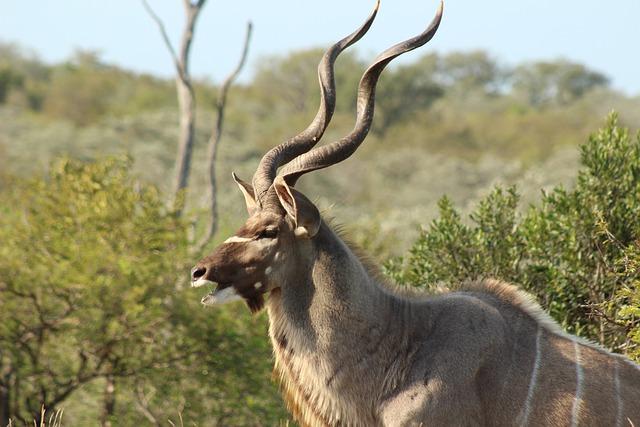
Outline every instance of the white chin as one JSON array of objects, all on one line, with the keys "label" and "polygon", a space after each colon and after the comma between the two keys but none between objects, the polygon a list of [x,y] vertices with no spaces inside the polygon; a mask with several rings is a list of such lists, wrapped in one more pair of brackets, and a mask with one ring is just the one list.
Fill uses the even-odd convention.
[{"label": "white chin", "polygon": [[202,298],[201,303],[208,306],[218,305],[240,300],[243,298],[238,294],[233,286],[228,287],[223,289],[209,294]]},{"label": "white chin", "polygon": [[209,280],[202,278],[201,278],[196,281],[191,283],[191,287],[193,287],[195,288],[207,285],[215,285],[215,283]]}]

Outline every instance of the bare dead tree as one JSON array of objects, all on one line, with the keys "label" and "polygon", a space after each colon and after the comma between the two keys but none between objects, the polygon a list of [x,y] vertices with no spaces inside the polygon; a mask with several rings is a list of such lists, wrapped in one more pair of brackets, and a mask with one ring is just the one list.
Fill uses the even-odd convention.
[{"label": "bare dead tree", "polygon": [[186,20],[182,33],[179,53],[175,50],[168,36],[163,22],[150,6],[146,0],[142,0],[144,7],[158,27],[164,42],[172,58],[176,71],[176,89],[180,115],[179,124],[180,129],[176,162],[176,168],[173,187],[173,204],[180,215],[184,206],[180,201],[182,191],[188,187],[195,131],[195,95],[189,70],[190,51],[196,22],[204,5],[207,0],[199,0],[194,3],[189,0],[183,0],[186,16]]},{"label": "bare dead tree", "polygon": [[252,23],[248,22],[241,56],[235,69],[229,74],[221,85],[216,104],[216,115],[214,127],[211,134],[208,145],[208,162],[209,180],[210,214],[205,233],[197,246],[197,251],[201,251],[204,247],[217,231],[218,223],[217,191],[216,170],[217,153],[223,129],[225,111],[227,96],[229,89],[240,73],[246,62],[252,31]]},{"label": "bare dead tree", "polygon": [[[158,27],[164,42],[173,60],[176,71],[176,85],[180,116],[180,129],[174,181],[173,206],[179,216],[182,212],[184,205],[183,201],[184,191],[188,188],[195,132],[195,95],[189,72],[189,55],[196,22],[200,12],[207,0],[199,0],[193,4],[191,0],[183,0],[186,13],[186,20],[182,35],[179,54],[177,54],[168,36],[163,22],[150,6],[147,0],[142,0],[143,5]],[[247,28],[241,56],[236,68],[228,75],[221,85],[216,104],[216,114],[212,131],[208,145],[208,157],[210,208],[210,214],[207,222],[206,231],[202,239],[195,247],[195,251],[200,251],[215,233],[218,225],[218,219],[216,169],[217,154],[224,123],[224,116],[228,91],[245,65],[252,33],[252,25],[249,21]]]}]

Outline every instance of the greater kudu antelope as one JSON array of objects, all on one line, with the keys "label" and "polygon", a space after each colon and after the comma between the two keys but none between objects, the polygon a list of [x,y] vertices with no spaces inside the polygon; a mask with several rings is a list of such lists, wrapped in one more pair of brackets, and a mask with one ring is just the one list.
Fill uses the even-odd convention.
[{"label": "greater kudu antelope", "polygon": [[467,285],[464,291],[434,296],[403,296],[388,287],[374,269],[365,264],[322,218],[313,203],[293,187],[304,173],[330,166],[349,157],[363,141],[372,123],[376,82],[383,69],[394,57],[423,45],[434,36],[442,17],[442,3],[428,30],[383,52],[365,72],[359,85],[355,129],[341,140],[313,149],[330,121],[335,105],[333,65],[339,53],[362,37],[376,16],[378,5],[360,29],[331,47],[323,57],[319,67],[321,106],[314,120],[304,132],[270,150],[262,159],[250,185],[233,175],[245,199],[249,217],[244,226],[192,269],[192,286],[217,283],[217,289],[201,299],[207,306],[242,298],[254,313],[266,305],[270,324],[269,333],[275,353],[275,366],[288,407],[302,425],[378,426],[383,425],[461,426],[465,425],[502,426],[521,425],[570,426],[640,426],[640,368],[628,360],[563,332],[527,294],[508,284],[491,280]]}]

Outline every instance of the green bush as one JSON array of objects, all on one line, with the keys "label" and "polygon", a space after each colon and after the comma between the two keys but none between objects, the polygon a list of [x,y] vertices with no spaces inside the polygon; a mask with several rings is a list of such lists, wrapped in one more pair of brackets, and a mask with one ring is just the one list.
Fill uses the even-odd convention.
[{"label": "green bush", "polygon": [[155,187],[141,183],[130,175],[131,161],[125,158],[111,158],[91,163],[68,160],[57,161],[46,180],[17,181],[0,193],[0,393],[0,425],[6,425],[7,411],[14,420],[28,423],[39,416],[41,404],[51,411],[65,407],[65,423],[72,425],[94,425],[97,418],[115,421],[119,425],[131,425],[156,419],[163,423],[168,419],[176,421],[180,412],[188,422],[222,425],[252,425],[263,421],[274,424],[285,415],[278,394],[269,379],[270,351],[266,338],[266,323],[263,318],[250,319],[240,304],[220,310],[205,310],[199,302],[200,295],[184,291],[192,258],[187,252],[186,224],[165,207],[164,198]]},{"label": "green bush", "polygon": [[603,129],[590,137],[588,142],[581,147],[581,166],[574,189],[555,188],[551,193],[543,193],[540,206],[531,206],[523,215],[518,212],[518,196],[514,188],[497,188],[482,201],[466,223],[446,197],[440,201],[440,216],[421,234],[406,256],[387,262],[386,271],[400,283],[414,286],[431,287],[441,281],[453,288],[468,278],[493,277],[519,284],[535,295],[552,316],[569,331],[598,341],[611,348],[637,358],[640,341],[640,293],[638,264],[640,248],[640,138],[631,139],[627,130],[618,126],[616,116],[612,115]]}]

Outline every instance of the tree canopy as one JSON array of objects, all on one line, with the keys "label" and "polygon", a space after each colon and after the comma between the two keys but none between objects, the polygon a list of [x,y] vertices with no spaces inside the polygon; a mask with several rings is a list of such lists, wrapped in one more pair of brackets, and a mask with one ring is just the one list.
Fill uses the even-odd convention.
[{"label": "tree canopy", "polygon": [[[187,255],[186,224],[165,208],[165,202],[156,188],[133,178],[129,172],[131,161],[126,158],[109,158],[98,162],[86,163],[68,159],[57,161],[47,178],[14,183],[2,196],[3,214],[0,219],[0,310],[0,387],[6,391],[10,413],[19,420],[27,422],[39,413],[41,405],[53,411],[73,395],[90,389],[98,383],[106,383],[103,395],[115,405],[103,416],[129,424],[144,417],[156,424],[177,416],[180,410],[192,420],[211,419],[206,415],[211,409],[221,421],[226,419],[235,424],[253,423],[256,419],[281,416],[278,411],[260,415],[260,404],[279,399],[268,380],[269,355],[263,323],[259,322],[238,327],[230,313],[214,313],[202,310],[197,296],[185,296],[186,271],[191,260]],[[246,353],[244,360],[235,361],[235,352]],[[144,410],[135,412],[136,405]]]}]

